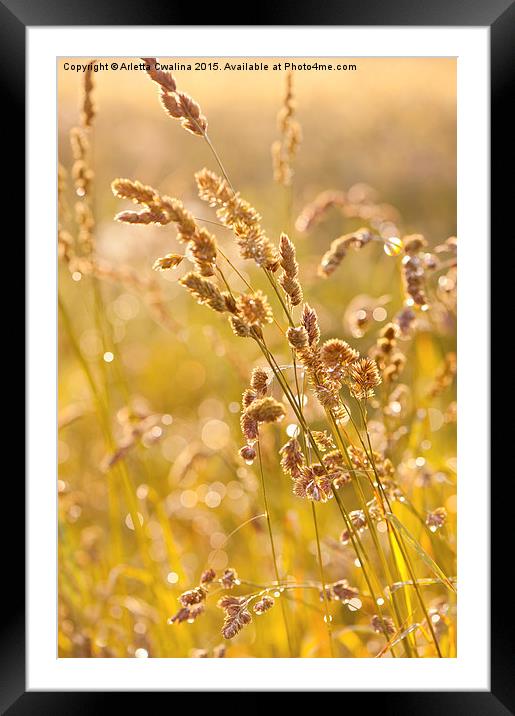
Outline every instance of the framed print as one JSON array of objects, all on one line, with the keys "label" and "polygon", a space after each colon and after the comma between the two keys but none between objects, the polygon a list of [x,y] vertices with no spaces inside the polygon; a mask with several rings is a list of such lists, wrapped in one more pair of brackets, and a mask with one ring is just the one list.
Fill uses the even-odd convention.
[{"label": "framed print", "polygon": [[[54,6],[10,1],[0,5],[4,38],[2,69],[8,108],[21,116],[9,123],[8,141],[27,148],[26,199],[28,343],[27,480],[15,503],[25,503],[26,545],[19,534],[10,541],[11,577],[21,591],[3,628],[2,707],[6,713],[74,713],[94,706],[101,692],[336,691],[368,698],[388,712],[508,714],[513,707],[505,589],[499,582],[504,565],[506,494],[490,484],[489,275],[491,227],[507,213],[508,185],[496,171],[510,141],[507,134],[507,89],[512,70],[513,5],[378,6],[299,8],[291,18],[278,7],[255,26],[225,25],[208,10],[200,26],[187,13],[129,3]],[[26,144],[22,114],[25,96]]]}]

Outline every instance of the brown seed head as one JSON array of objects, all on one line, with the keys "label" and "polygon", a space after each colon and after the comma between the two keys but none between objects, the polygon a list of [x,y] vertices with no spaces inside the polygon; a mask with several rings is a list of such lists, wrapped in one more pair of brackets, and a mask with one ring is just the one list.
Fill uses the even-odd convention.
[{"label": "brown seed head", "polygon": [[224,225],[234,230],[240,250],[241,256],[246,259],[252,259],[260,266],[274,270],[277,264],[277,253],[274,246],[265,235],[259,223],[261,218],[257,211],[246,201],[240,197],[239,193],[233,191],[226,180],[209,170],[203,169],[195,175],[200,198],[216,209],[217,216]]},{"label": "brown seed head", "polygon": [[236,615],[226,617],[222,629],[222,634],[224,638],[229,639],[233,638],[246,625],[253,621],[250,612],[245,608],[241,608]]},{"label": "brown seed head", "polygon": [[160,258],[155,261],[153,265],[153,269],[159,271],[164,271],[170,269],[175,269],[184,260],[184,256],[182,255],[172,253]]},{"label": "brown seed head", "polygon": [[332,478],[326,472],[322,465],[314,465],[307,467],[302,467],[294,477],[293,492],[296,496],[306,498],[314,501],[325,502],[332,497]]},{"label": "brown seed head", "polygon": [[307,331],[309,344],[312,348],[318,344],[320,337],[320,330],[316,311],[307,304],[304,303],[302,317],[302,324]]},{"label": "brown seed head", "polygon": [[273,318],[272,310],[265,295],[259,290],[252,294],[243,294],[237,300],[237,308],[239,316],[250,326],[261,326],[266,324],[272,322]]},{"label": "brown seed head", "polygon": [[298,264],[296,258],[295,247],[287,235],[283,233],[280,238],[280,264],[283,269],[283,273],[279,281],[285,292],[288,295],[293,306],[299,305],[303,299],[303,295],[301,286],[298,280]]},{"label": "brown seed head", "polygon": [[157,194],[154,199],[157,206],[167,214],[168,220],[175,223],[180,233],[177,237],[177,240],[184,243],[194,238],[195,234],[199,231],[194,218],[192,214],[187,210],[179,199]]},{"label": "brown seed head", "polygon": [[346,197],[345,193],[340,191],[328,190],[318,195],[313,202],[305,206],[296,220],[295,225],[296,230],[301,233],[308,231],[324,217],[331,207],[343,207],[346,202]]},{"label": "brown seed head", "polygon": [[240,456],[247,462],[252,462],[256,457],[256,450],[250,445],[244,445],[239,451]]},{"label": "brown seed head", "polygon": [[265,595],[255,603],[253,609],[256,614],[260,615],[264,613],[274,606],[275,601],[271,596]]},{"label": "brown seed head", "polygon": [[346,342],[340,339],[330,339],[321,346],[320,357],[325,368],[330,371],[345,369],[352,365],[359,357],[359,352],[354,349]]},{"label": "brown seed head", "polygon": [[168,216],[157,207],[153,207],[139,212],[129,211],[120,212],[114,216],[114,220],[123,223],[148,225],[151,224],[157,224],[164,225],[170,222]]},{"label": "brown seed head", "polygon": [[413,234],[408,236],[403,237],[402,241],[404,248],[406,254],[412,255],[417,253],[427,246],[427,242],[423,235],[419,234]]},{"label": "brown seed head", "polygon": [[147,185],[143,185],[141,182],[123,178],[118,178],[112,181],[111,187],[114,195],[119,198],[125,199],[129,199],[136,203],[145,204],[152,204],[155,197],[159,195],[156,190]]},{"label": "brown seed head", "polygon": [[272,153],[274,173],[274,180],[287,187],[291,182],[293,174],[292,162],[302,138],[302,132],[299,124],[294,118],[295,103],[293,96],[293,73],[289,72],[286,76],[286,91],[283,104],[278,114],[277,121],[279,129],[281,133],[281,139],[272,144]]},{"label": "brown seed head", "polygon": [[390,341],[398,337],[399,331],[399,327],[394,323],[388,323],[381,329],[380,335]]},{"label": "brown seed head", "polygon": [[219,599],[217,603],[217,607],[226,611],[229,615],[233,615],[239,611],[241,607],[245,604],[245,598],[236,596],[228,595],[224,595]]},{"label": "brown seed head", "polygon": [[235,234],[240,251],[240,254],[243,259],[252,259],[259,267],[275,270],[278,264],[277,252],[275,248],[258,224],[249,225],[240,221],[233,225],[233,230]]},{"label": "brown seed head", "polygon": [[222,294],[219,290],[213,283],[193,272],[190,272],[181,278],[179,282],[195,297],[198,303],[207,305],[217,312],[223,312],[227,311],[227,307],[226,302]]},{"label": "brown seed head", "polygon": [[187,607],[182,607],[177,613],[168,619],[168,624],[181,623],[190,619],[191,614],[191,610]]},{"label": "brown seed head", "polygon": [[232,316],[229,320],[233,331],[236,336],[241,337],[250,337],[250,329],[248,325],[237,316]]},{"label": "brown seed head", "polygon": [[200,586],[194,589],[186,591],[180,595],[179,600],[184,607],[193,605],[198,604],[205,600],[206,594],[206,590]]},{"label": "brown seed head", "polygon": [[247,417],[258,422],[275,422],[284,418],[286,412],[283,404],[270,397],[264,397],[266,398],[257,399],[251,403],[246,412]]},{"label": "brown seed head", "polygon": [[359,592],[357,588],[351,587],[346,579],[342,579],[332,585],[332,589],[335,596],[339,599],[345,602],[353,598],[358,596]]},{"label": "brown seed head", "polygon": [[316,445],[321,451],[331,450],[335,449],[335,445],[331,436],[325,431],[311,431],[311,434]]},{"label": "brown seed head", "polygon": [[433,511],[428,513],[426,519],[426,523],[431,531],[435,531],[441,528],[445,523],[447,519],[447,510],[443,507],[439,507]]},{"label": "brown seed head", "polygon": [[96,108],[93,101],[93,93],[94,85],[93,81],[94,67],[96,63],[96,60],[91,60],[88,64],[84,74],[83,87],[83,95],[81,113],[81,122],[83,127],[88,128],[92,126],[96,113]]},{"label": "brown seed head", "polygon": [[364,400],[374,396],[374,388],[381,384],[381,379],[377,365],[375,361],[369,358],[362,358],[351,365],[350,374],[353,381],[352,390],[353,395],[359,400]]},{"label": "brown seed head", "polygon": [[240,424],[242,433],[246,440],[250,443],[254,442],[259,438],[258,421],[251,417],[247,413],[243,413],[240,418]]},{"label": "brown seed head", "polygon": [[[363,510],[354,510],[349,513],[349,518],[353,528],[353,531],[360,532],[364,530],[367,526],[367,522],[365,514]],[[340,540],[343,544],[347,544],[351,540],[351,536],[349,530],[347,529],[342,532],[340,536]]]},{"label": "brown seed head", "polygon": [[318,273],[321,277],[326,278],[330,276],[340,265],[347,252],[345,238],[341,237],[334,240],[331,244],[329,249],[322,258],[318,271]]},{"label": "brown seed head", "polygon": [[[222,586],[226,589],[230,589],[237,585],[239,582],[238,576],[236,570],[229,568],[224,571],[222,576],[219,581]],[[231,599],[231,597],[227,597],[227,599]],[[240,599],[239,597],[235,599]]]},{"label": "brown seed head", "polygon": [[175,119],[179,120],[184,129],[198,136],[205,136],[207,129],[207,119],[201,112],[200,107],[197,102],[188,95],[177,90],[176,82],[171,73],[160,70],[156,68],[157,58],[142,58],[148,66],[147,72],[149,76],[160,87],[160,98],[164,109],[168,115]]},{"label": "brown seed head", "polygon": [[209,568],[203,572],[200,580],[201,584],[208,584],[212,582],[216,577],[216,572],[213,568]]},{"label": "brown seed head", "polygon": [[202,276],[207,277],[213,275],[216,262],[217,254],[216,239],[206,229],[197,227],[188,245],[188,255],[194,263],[197,269]]},{"label": "brown seed head", "polygon": [[248,388],[243,391],[242,396],[242,402],[243,410],[246,410],[253,401],[258,397],[256,391],[252,388]]},{"label": "brown seed head", "polygon": [[250,383],[251,388],[255,391],[257,397],[265,397],[268,387],[269,380],[269,376],[268,372],[264,369],[259,367],[255,367],[252,372]]},{"label": "brown seed head", "polygon": [[173,93],[176,89],[176,83],[171,73],[156,69],[157,58],[140,58],[150,67],[147,70],[149,77],[161,87],[165,91]]},{"label": "brown seed head", "polygon": [[177,92],[176,95],[178,97],[180,106],[182,113],[181,125],[188,131],[198,136],[205,136],[208,124],[207,119],[201,112],[199,104],[191,97],[187,93]]},{"label": "brown seed head", "polygon": [[305,458],[303,454],[299,443],[296,438],[292,438],[280,449],[281,457],[281,466],[284,472],[293,478],[298,476],[300,468],[305,464]]},{"label": "brown seed head", "polygon": [[226,180],[209,170],[205,168],[195,174],[198,189],[199,197],[217,210],[217,215],[223,224],[232,229],[238,222],[250,227],[258,225],[261,218],[257,211],[241,198],[239,193],[233,191]]},{"label": "brown seed head", "polygon": [[287,330],[287,335],[288,341],[291,347],[299,350],[308,346],[308,334],[303,325],[298,327],[289,327]]},{"label": "brown seed head", "polygon": [[378,633],[385,633],[391,635],[395,633],[395,628],[394,623],[392,619],[388,617],[381,618],[381,617],[377,615],[373,615],[371,621],[371,625],[374,631]]},{"label": "brown seed head", "polygon": [[329,249],[322,258],[318,272],[321,277],[326,278],[332,274],[340,265],[349,248],[359,249],[376,237],[367,228],[360,228],[355,232],[339,237],[332,242]]}]

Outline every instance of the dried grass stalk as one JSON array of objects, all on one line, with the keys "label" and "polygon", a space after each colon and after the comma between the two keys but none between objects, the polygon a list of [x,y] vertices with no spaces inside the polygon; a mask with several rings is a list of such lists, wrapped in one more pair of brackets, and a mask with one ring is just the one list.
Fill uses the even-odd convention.
[{"label": "dried grass stalk", "polygon": [[176,81],[172,74],[156,68],[157,58],[142,58],[146,64],[148,68],[147,72],[151,80],[155,82],[160,88],[160,99],[165,112],[171,117],[179,120],[182,127],[191,133],[202,137],[206,136],[208,123],[206,117],[202,114],[200,106],[195,100],[185,93],[177,90]]},{"label": "dried grass stalk", "polygon": [[279,282],[290,300],[292,306],[296,306],[302,303],[303,297],[302,287],[298,279],[299,268],[297,264],[295,247],[287,235],[283,233],[280,238],[280,262],[283,272],[279,279]]},{"label": "dried grass stalk", "polygon": [[296,230],[301,233],[310,231],[327,213],[332,207],[336,207],[340,208],[344,206],[346,202],[346,194],[341,191],[328,190],[321,193],[316,197],[314,201],[306,205],[301,212],[296,220],[295,225]]},{"label": "dried grass stalk", "polygon": [[245,200],[238,193],[233,191],[226,180],[206,168],[195,174],[200,198],[216,209],[216,213],[222,224],[233,230],[236,236],[242,258],[254,260],[259,266],[275,271],[278,266],[278,260],[277,251],[262,229],[260,223],[261,215]]},{"label": "dried grass stalk", "polygon": [[299,146],[302,139],[302,133],[300,125],[294,118],[295,108],[295,104],[293,92],[293,72],[288,72],[286,76],[286,91],[283,104],[278,114],[277,121],[279,130],[281,134],[281,138],[273,143],[271,149],[274,173],[274,180],[280,184],[287,186],[291,184],[293,173],[292,163]]},{"label": "dried grass stalk", "polygon": [[338,268],[349,249],[360,249],[371,241],[380,237],[374,234],[366,228],[361,228],[356,231],[339,237],[332,242],[329,249],[322,258],[318,271],[319,275],[324,278],[328,277]]},{"label": "dried grass stalk", "polygon": [[[173,222],[178,229],[177,240],[182,243],[187,243],[187,256],[194,264],[197,270],[202,276],[207,277],[214,275],[217,255],[216,238],[206,229],[198,225],[193,216],[178,199],[162,195],[152,187],[130,179],[118,178],[111,183],[113,194],[119,198],[128,199],[144,207],[143,211],[122,211],[115,216],[115,220],[123,223],[140,224],[153,224],[166,225]],[[165,257],[157,260],[154,265],[158,269],[165,267],[176,267],[177,263],[173,264]],[[168,257],[177,255],[171,253]]]}]

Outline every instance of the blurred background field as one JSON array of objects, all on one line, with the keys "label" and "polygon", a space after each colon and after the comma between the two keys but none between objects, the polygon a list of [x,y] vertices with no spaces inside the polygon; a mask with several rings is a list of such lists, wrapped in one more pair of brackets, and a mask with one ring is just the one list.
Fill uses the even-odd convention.
[{"label": "blurred background field", "polygon": [[[204,142],[185,131],[162,111],[155,87],[144,72],[95,72],[94,97],[97,113],[92,134],[93,201],[97,255],[117,267],[127,266],[158,284],[167,318],[160,321],[139,292],[118,284],[73,274],[60,264],[59,293],[70,323],[59,331],[59,654],[64,657],[188,657],[197,649],[211,650],[220,643],[221,612],[213,604],[194,624],[166,624],[177,610],[179,593],[196,585],[203,569],[234,567],[242,580],[268,585],[274,578],[264,520],[258,517],[229,537],[240,525],[264,512],[256,468],[245,464],[237,454],[242,442],[239,425],[240,400],[253,366],[263,364],[254,342],[235,339],[226,321],[192,301],[177,281],[187,268],[155,275],[151,267],[156,258],[178,250],[173,227],[125,226],[112,220],[123,207],[109,189],[114,177],[131,177],[181,199],[197,218],[217,219],[197,195],[193,174],[204,166],[218,170]],[[285,189],[273,182],[270,147],[278,135],[276,116],[283,100],[285,76],[283,72],[175,72],[178,85],[198,101],[209,121],[209,133],[236,188],[262,214],[265,231],[275,241],[284,229],[296,243],[305,298],[317,309],[324,338],[340,336],[364,353],[376,341],[378,329],[401,308],[403,300],[398,263],[375,244],[348,255],[336,274],[325,281],[317,275],[317,265],[333,239],[362,225],[334,210],[308,234],[295,231],[294,218],[320,192],[365,183],[401,213],[402,234],[423,233],[432,249],[456,233],[456,62],[452,59],[345,59],[357,63],[357,72],[296,72],[294,90],[303,138],[295,163],[291,211]],[[428,407],[424,398],[446,354],[455,348],[455,326],[447,320],[435,327],[430,316],[411,344],[403,381],[412,385],[409,433],[400,446],[406,486],[427,479],[427,488],[413,497],[422,512],[444,505],[450,516],[444,539],[421,542],[452,574],[456,510],[455,427],[447,412],[455,396],[451,386]],[[285,441],[288,422],[266,431],[265,469],[270,478],[271,510],[281,557],[281,572],[299,581],[317,579],[316,547],[306,502],[291,495],[291,485],[278,466],[278,450]],[[297,656],[328,656],[322,608],[316,593],[287,598]],[[279,609],[258,618],[226,647],[228,657],[288,656]],[[382,648],[381,638],[368,627],[368,617],[339,605],[332,610],[339,656],[373,656]],[[72,163],[69,132],[78,122],[82,74],[63,70],[64,58],[58,65],[59,162],[69,171]],[[333,503],[320,510],[324,561],[330,581],[345,578],[355,584],[354,554],[337,541],[342,528]],[[351,335],[348,306],[360,294],[380,300],[385,309],[361,338]],[[208,227],[251,283],[271,295],[256,268],[239,260],[230,231]],[[142,417],[141,436],[113,470],[106,470],[107,461],[126,438],[135,413]],[[113,441],[109,445],[87,374],[99,390]],[[448,596],[440,586],[426,588],[428,602],[436,608]],[[284,363],[292,360],[270,328],[270,343]],[[453,656],[454,617],[441,636]],[[135,531],[131,516],[130,492],[143,529]],[[75,202],[71,180],[64,195],[70,208]],[[406,523],[414,530],[421,529],[409,515]]]}]

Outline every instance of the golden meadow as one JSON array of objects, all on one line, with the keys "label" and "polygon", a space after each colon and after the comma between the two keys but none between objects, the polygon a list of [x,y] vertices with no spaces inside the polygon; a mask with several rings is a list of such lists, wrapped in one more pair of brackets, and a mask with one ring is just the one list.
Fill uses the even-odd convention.
[{"label": "golden meadow", "polygon": [[143,58],[140,71],[72,71],[58,67],[59,97],[59,409],[58,414],[59,656],[64,657],[226,657],[447,658],[456,656],[456,109],[456,62],[444,59],[351,59],[356,71],[166,71],[152,58]]}]

